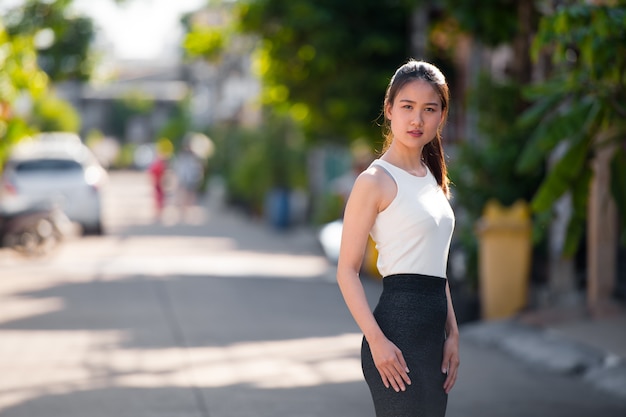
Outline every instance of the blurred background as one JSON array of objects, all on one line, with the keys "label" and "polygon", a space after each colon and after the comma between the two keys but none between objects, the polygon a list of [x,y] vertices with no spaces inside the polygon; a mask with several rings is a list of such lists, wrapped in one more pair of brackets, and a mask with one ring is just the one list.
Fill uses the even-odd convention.
[{"label": "blurred background", "polygon": [[[615,1],[409,0],[322,1],[318,0],[0,0],[0,229],[1,279],[34,275],[43,281],[72,270],[76,252],[100,265],[110,262],[111,243],[146,235],[139,245],[151,254],[134,259],[136,269],[80,269],[83,277],[97,274],[149,278],[214,275],[225,267],[200,263],[196,271],[165,237],[189,240],[220,237],[228,240],[206,246],[321,257],[325,273],[313,268],[311,275],[329,277],[336,259],[344,204],[356,175],[378,155],[382,146],[380,119],[384,91],[394,70],[411,57],[430,61],[443,70],[451,89],[451,109],[443,137],[452,184],[452,202],[457,218],[448,267],[459,323],[468,327],[513,320],[516,325],[567,328],[578,343],[598,337],[591,329],[602,328],[608,340],[593,347],[607,351],[613,368],[623,365],[626,294],[626,2]],[[380,284],[372,245],[362,271],[373,301]],[[25,294],[6,281],[2,297],[14,304]],[[180,258],[157,271],[153,262],[170,249]],[[36,415],[13,407],[21,401],[19,395],[5,402],[9,415]],[[625,393],[626,377],[620,375],[611,386]],[[6,312],[3,330],[20,328]],[[326,415],[253,412],[233,415]],[[347,316],[346,333],[356,331]],[[92,248],[88,255],[75,248]],[[573,374],[585,373],[575,364]]]}]

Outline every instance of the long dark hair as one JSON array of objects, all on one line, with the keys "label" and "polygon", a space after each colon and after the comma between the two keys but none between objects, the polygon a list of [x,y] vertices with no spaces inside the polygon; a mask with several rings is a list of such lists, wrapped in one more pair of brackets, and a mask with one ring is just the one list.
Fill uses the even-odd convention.
[{"label": "long dark hair", "polygon": [[398,68],[391,79],[386,91],[383,106],[383,133],[385,140],[383,147],[383,153],[390,147],[393,139],[390,120],[386,116],[385,110],[388,106],[392,106],[399,91],[408,83],[415,80],[422,80],[427,82],[434,88],[441,100],[443,120],[436,132],[436,137],[424,146],[421,157],[435,177],[444,194],[449,197],[449,181],[442,143],[441,131],[446,121],[449,109],[449,89],[444,76],[437,67],[427,62],[411,59],[405,64]]}]

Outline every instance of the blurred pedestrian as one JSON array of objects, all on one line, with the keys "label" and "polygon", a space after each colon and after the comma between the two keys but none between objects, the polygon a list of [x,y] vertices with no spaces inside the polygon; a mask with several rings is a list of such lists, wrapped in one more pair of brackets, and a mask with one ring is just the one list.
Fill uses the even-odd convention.
[{"label": "blurred pedestrian", "polygon": [[[444,76],[438,68],[426,62],[411,60],[396,70],[389,83],[383,105],[385,140],[382,155],[360,174],[355,183],[345,209],[343,231],[337,274],[338,282],[348,308],[364,334],[361,353],[363,372],[371,392],[377,417],[445,416],[448,394],[455,383],[459,364],[459,333],[446,276],[447,258],[455,220],[450,204],[447,171],[442,144],[441,133],[448,112],[449,92]],[[383,292],[373,313],[369,307],[359,275],[370,233],[379,252],[377,266],[383,277]]]},{"label": "blurred pedestrian", "polygon": [[174,171],[178,185],[178,201],[182,216],[185,217],[189,209],[195,205],[197,199],[197,195],[204,176],[204,166],[201,160],[192,150],[188,141],[185,141],[182,148],[176,157],[174,163]]},{"label": "blurred pedestrian", "polygon": [[156,214],[156,220],[161,220],[165,204],[166,193],[165,192],[165,179],[168,168],[168,162],[169,150],[172,144],[166,139],[162,139],[157,142],[156,149],[156,154],[148,169],[152,182]]}]

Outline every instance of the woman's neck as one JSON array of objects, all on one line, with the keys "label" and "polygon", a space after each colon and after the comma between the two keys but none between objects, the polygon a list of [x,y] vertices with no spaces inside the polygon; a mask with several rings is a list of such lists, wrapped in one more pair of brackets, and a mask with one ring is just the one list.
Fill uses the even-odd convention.
[{"label": "woman's neck", "polygon": [[381,159],[386,161],[408,172],[413,175],[420,176],[426,175],[426,167],[421,158],[421,148],[418,153],[416,152],[400,152],[392,146],[381,156]]}]

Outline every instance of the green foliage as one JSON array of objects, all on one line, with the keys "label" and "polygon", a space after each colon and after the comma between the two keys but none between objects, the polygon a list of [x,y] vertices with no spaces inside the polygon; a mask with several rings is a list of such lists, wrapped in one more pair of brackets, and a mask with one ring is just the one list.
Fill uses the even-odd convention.
[{"label": "green foliage", "polygon": [[312,220],[312,224],[320,226],[338,219],[342,218],[345,207],[345,202],[341,196],[331,193],[327,193],[320,196],[320,201],[313,207]]},{"label": "green foliage", "polygon": [[263,103],[284,114],[288,114],[304,127],[306,137],[342,141],[357,137],[380,138],[380,128],[374,124],[380,113],[384,91],[394,68],[406,61],[409,56],[409,18],[413,2],[382,2],[375,0],[348,1],[318,0],[296,0],[287,2],[280,0],[254,0],[238,3],[236,11],[240,31],[260,36],[259,46],[254,58],[255,69],[264,80]]},{"label": "green foliage", "polygon": [[505,205],[509,205],[520,199],[530,199],[536,190],[543,173],[541,167],[532,172],[521,174],[515,169],[516,162],[525,143],[530,128],[514,124],[523,100],[520,86],[512,82],[497,82],[484,74],[479,77],[476,87],[470,91],[469,100],[470,106],[481,109],[478,122],[479,142],[466,141],[459,144],[459,155],[450,166],[451,175],[454,185],[454,194],[475,217],[480,215],[487,200],[495,198]]},{"label": "green foliage", "polygon": [[0,20],[0,153],[0,168],[3,165],[13,145],[32,132],[26,121],[30,109],[23,109],[27,103],[44,96],[47,92],[48,78],[39,68],[37,64],[36,56],[31,37],[25,36],[11,36],[6,32]]},{"label": "green foliage", "polygon": [[192,123],[189,111],[189,104],[186,99],[178,104],[170,115],[168,119],[159,131],[157,136],[160,137],[170,138],[174,148],[178,150],[181,148],[182,142],[185,136],[191,129]]},{"label": "green foliage", "polygon": [[183,45],[190,57],[194,58],[201,57],[210,62],[217,61],[223,53],[228,41],[223,30],[216,29],[208,27],[194,27],[186,36]]},{"label": "green foliage", "polygon": [[127,96],[120,100],[115,100],[112,105],[108,128],[110,129],[108,133],[112,134],[123,140],[126,134],[126,128],[130,120],[138,116],[143,116],[149,114],[154,107],[154,99],[140,92],[130,92]]},{"label": "green foliage", "polygon": [[9,11],[5,19],[8,32],[12,35],[22,35],[33,36],[40,41],[38,56],[39,65],[54,81],[71,80],[85,80],[89,79],[94,63],[89,54],[90,44],[95,35],[93,21],[89,18],[82,16],[73,16],[68,13],[68,8],[72,0],[43,1],[39,0],[27,0],[24,4]]},{"label": "green foliage", "polygon": [[495,46],[510,42],[514,38],[518,31],[518,25],[516,1],[510,0],[479,0],[475,1],[457,0],[445,0],[446,9],[459,23],[462,29],[478,39],[487,46]]},{"label": "green foliage", "polygon": [[80,116],[74,107],[68,102],[55,96],[49,95],[35,102],[32,116],[30,120],[31,126],[41,131],[66,131],[78,133],[80,126]]},{"label": "green foliage", "polygon": [[93,22],[90,18],[82,17],[74,17],[66,19],[64,27],[59,33],[58,40],[48,49],[39,51],[40,59],[40,64],[43,70],[47,72],[53,80],[57,81],[66,80],[75,80],[84,81],[89,79],[94,68],[95,60],[89,53],[90,44],[94,37],[95,32]]},{"label": "green foliage", "polygon": [[216,143],[216,153],[212,161],[216,165],[215,170],[223,175],[227,180],[227,187],[231,203],[242,206],[253,213],[260,214],[267,194],[272,189],[278,188],[289,189],[304,188],[306,184],[306,165],[304,140],[298,129],[288,117],[277,118],[271,117],[263,125],[253,130],[230,127],[220,132],[212,132],[211,137]]},{"label": "green foliage", "polygon": [[240,139],[245,140],[248,144],[238,158],[236,164],[231,166],[231,169],[227,178],[228,191],[230,200],[237,205],[244,206],[252,213],[261,215],[265,194],[270,188],[270,182],[268,164],[264,157],[265,153],[263,148],[265,144],[256,137],[246,135]]},{"label": "green foliage", "polygon": [[134,161],[134,155],[137,148],[136,144],[128,143],[124,143],[121,147],[119,152],[116,157],[115,161],[113,161],[113,166],[116,168],[129,168],[133,167]]},{"label": "green foliage", "polygon": [[33,46],[32,37],[20,35],[18,36],[10,36],[3,28],[0,20],[0,69],[0,101],[11,103],[15,101],[20,95],[25,93],[33,97],[39,97],[47,91],[48,83],[48,77],[39,68],[37,62],[37,56]]},{"label": "green foliage", "polygon": [[23,119],[17,118],[13,118],[7,121],[0,121],[0,172],[1,172],[13,146],[20,140],[33,132]]},{"label": "green foliage", "polygon": [[[529,201],[535,193],[543,175],[541,166],[532,172],[521,174],[515,168],[516,162],[528,136],[529,128],[525,126],[516,126],[515,121],[524,102],[521,85],[511,82],[496,82],[487,75],[483,73],[479,78],[476,86],[469,93],[469,105],[480,110],[478,122],[479,141],[464,141],[458,145],[458,153],[449,167],[452,184],[453,202],[466,213],[466,219],[458,225],[459,240],[468,255],[468,279],[476,284],[477,278],[477,248],[474,227],[475,223],[482,216],[485,205],[490,199],[495,199],[507,207],[520,199]],[[545,239],[543,226],[546,224],[538,220],[534,235],[535,245],[539,244]]]},{"label": "green foliage", "polygon": [[626,6],[600,6],[583,3],[578,3],[572,6],[559,8],[554,14],[543,18],[533,46],[533,56],[537,59],[542,52],[548,51],[555,69],[550,78],[541,84],[529,87],[525,94],[535,102],[521,117],[519,125],[532,127],[531,138],[523,152],[518,165],[520,172],[531,172],[544,162],[557,146],[562,146],[567,150],[561,159],[553,165],[532,202],[533,209],[539,212],[548,212],[556,200],[566,192],[571,192],[574,200],[574,214],[571,218],[566,239],[565,252],[569,256],[575,253],[584,234],[590,180],[592,176],[591,162],[599,146],[608,146],[616,151],[612,161],[612,193],[618,204],[623,227],[622,234],[626,233],[626,189],[623,185],[624,157],[626,140]]}]

